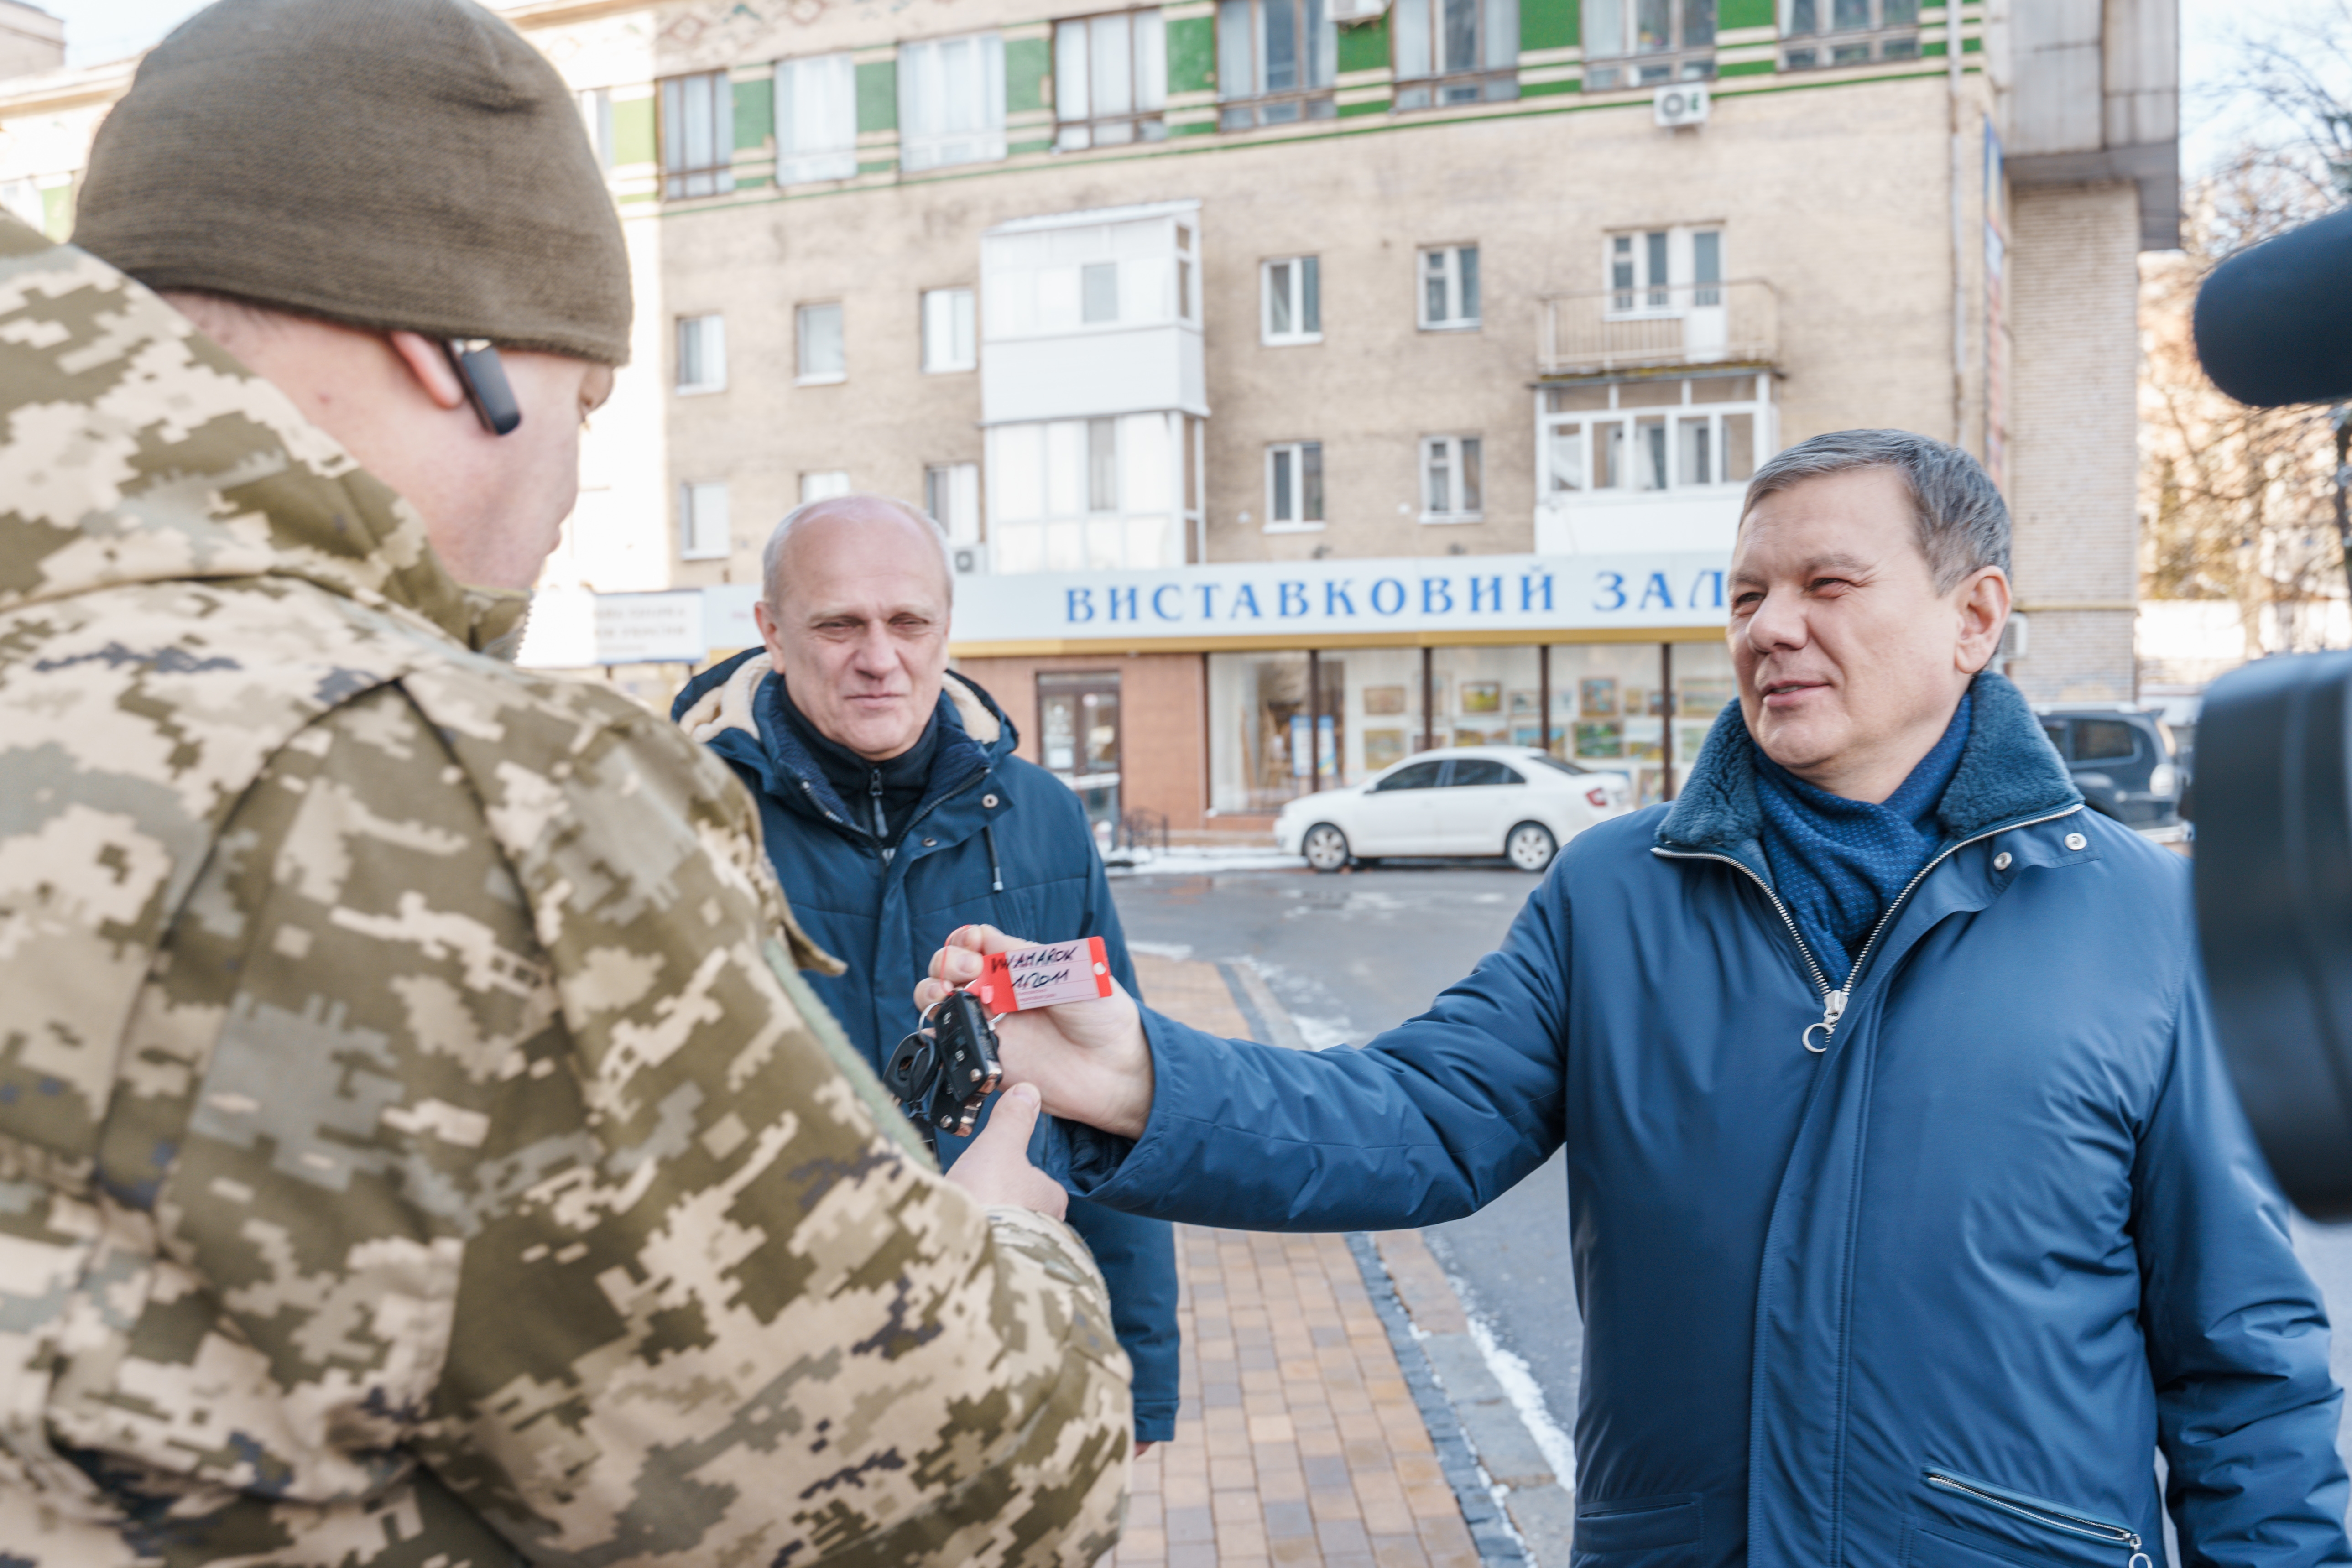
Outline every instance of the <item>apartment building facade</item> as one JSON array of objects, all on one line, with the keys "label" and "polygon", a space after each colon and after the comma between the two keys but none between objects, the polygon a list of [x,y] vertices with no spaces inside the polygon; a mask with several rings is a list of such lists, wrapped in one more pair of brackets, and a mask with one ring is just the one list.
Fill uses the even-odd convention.
[{"label": "apartment building facade", "polygon": [[[2178,219],[2173,0],[1192,0],[1115,10],[1100,0],[530,0],[504,11],[568,76],[610,174],[637,269],[636,359],[588,440],[582,503],[551,573],[539,658],[578,663],[593,640],[587,595],[700,590],[709,646],[741,641],[767,531],[800,500],[856,489],[913,500],[940,520],[958,565],[955,653],[1015,719],[1026,754],[1067,778],[1102,821],[1137,814],[1183,831],[1255,831],[1284,800],[1444,743],[1503,741],[1630,773],[1648,798],[1668,795],[1731,689],[1721,585],[1744,480],[1770,452],[1822,429],[1895,425],[1959,441],[1984,458],[2012,499],[2026,631],[2008,668],[2037,697],[2132,695],[2136,251],[2171,243]],[[0,201],[56,225],[74,145],[128,78],[120,68],[0,85]]]}]

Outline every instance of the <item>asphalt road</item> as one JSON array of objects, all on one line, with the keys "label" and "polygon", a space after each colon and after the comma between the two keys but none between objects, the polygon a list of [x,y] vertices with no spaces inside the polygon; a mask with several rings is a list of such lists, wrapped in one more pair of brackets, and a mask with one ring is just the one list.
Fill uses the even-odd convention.
[{"label": "asphalt road", "polygon": [[[1195,876],[1133,876],[1115,880],[1114,893],[1129,937],[1181,956],[1254,964],[1297,1021],[1309,1046],[1356,1044],[1414,1014],[1496,944],[1537,879],[1498,866],[1461,863],[1384,868],[1322,878],[1302,870],[1234,871]],[[1563,1164],[1558,1157],[1485,1210],[1425,1233],[1502,1347],[1527,1363],[1559,1427],[1571,1431],[1581,1350],[1580,1321],[1575,1308]],[[2328,1300],[2337,1331],[2333,1360],[2339,1383],[2352,1382],[2352,1226],[2320,1227],[2297,1221],[2296,1244]],[[2352,1410],[2338,1442],[2352,1462]]]}]

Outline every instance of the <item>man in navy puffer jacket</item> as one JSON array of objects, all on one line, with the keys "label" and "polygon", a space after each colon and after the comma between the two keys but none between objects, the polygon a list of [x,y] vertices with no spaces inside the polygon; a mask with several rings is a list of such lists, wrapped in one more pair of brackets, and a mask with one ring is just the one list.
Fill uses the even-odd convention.
[{"label": "man in navy puffer jacket", "polygon": [[[1577,1288],[1585,1320],[1575,1549],[1578,1568],[2139,1568],[2163,1562],[2167,1507],[2190,1568],[2294,1568],[2349,1563],[2326,1321],[2217,1056],[2196,953],[2186,863],[2087,810],[2015,687],[1988,672],[2008,613],[2009,518],[1997,490],[1964,452],[1900,431],[1847,431],[1801,443],[1763,467],[1750,487],[1728,582],[1739,700],[1718,720],[1677,802],[1597,826],[1567,846],[1498,951],[1418,1016],[1358,1049],[1295,1053],[1202,1035],[1116,997],[1008,1019],[1005,1061],[1070,1128],[1069,1184],[1097,1203],[1202,1224],[1285,1230],[1425,1226],[1476,1209],[1566,1146]],[[976,974],[987,931],[940,952],[918,999]]]},{"label": "man in navy puffer jacket", "polygon": [[[1120,984],[1137,984],[1099,858],[1076,796],[1051,774],[1014,755],[1014,728],[983,690],[945,669],[952,580],[937,527],[928,519],[885,497],[852,496],[806,504],[783,520],[767,547],[757,618],[766,645],[701,673],[677,697],[672,715],[729,763],[758,802],[768,854],[804,932],[846,966],[838,976],[808,976],[859,1055],[873,1068],[919,1022],[909,994],[929,953],[958,926],[980,921],[1069,938],[1100,934]],[[1091,1248],[1109,1288],[1116,1332],[1131,1363],[1138,1443],[1171,1439],[1176,1417],[1179,1342],[1172,1232],[1168,1223],[1072,1200],[1066,1218]],[[944,1135],[934,1140],[943,1166],[951,1164],[971,1141]]]}]

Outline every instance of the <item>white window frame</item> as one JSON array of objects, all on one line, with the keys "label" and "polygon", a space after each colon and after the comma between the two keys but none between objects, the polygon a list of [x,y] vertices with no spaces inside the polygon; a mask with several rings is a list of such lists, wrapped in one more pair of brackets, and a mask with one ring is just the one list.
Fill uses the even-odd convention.
[{"label": "white window frame", "polygon": [[919,297],[921,366],[924,374],[964,374],[978,369],[976,300],[975,290],[968,286],[923,290]]},{"label": "white window frame", "polygon": [[1292,52],[1297,81],[1269,87],[1267,37],[1272,20],[1268,0],[1219,0],[1214,17],[1220,129],[1230,130],[1336,118],[1337,30],[1328,0],[1281,0],[1292,19]]},{"label": "white window frame", "polygon": [[[1323,464],[1323,444],[1318,440],[1269,444],[1265,449],[1265,491],[1266,506],[1264,533],[1315,532],[1325,530],[1328,521],[1328,476]],[[1280,479],[1286,468],[1290,516],[1283,515]],[[1310,465],[1314,470],[1313,510],[1325,514],[1309,518],[1307,471]]]},{"label": "white window frame", "polygon": [[609,174],[614,166],[614,138],[612,94],[608,87],[579,89],[576,97],[588,139],[600,170]]},{"label": "white window frame", "polygon": [[[1829,68],[1865,65],[1880,60],[1913,60],[1918,58],[1924,37],[1919,22],[1920,0],[1907,0],[1907,18],[1899,10],[1890,21],[1889,5],[1904,6],[1904,0],[1862,0],[1865,21],[1841,25],[1836,15],[1837,0],[1781,0],[1779,5],[1783,69]],[[1803,13],[1811,10],[1810,26]]]},{"label": "white window frame", "polygon": [[1057,151],[1066,152],[1166,139],[1167,72],[1164,12],[1155,7],[1061,19],[1054,23],[1054,89]]},{"label": "white window frame", "polygon": [[801,472],[798,479],[798,491],[801,504],[804,505],[815,500],[834,499],[852,493],[853,488],[848,470],[816,470]]},{"label": "white window frame", "polygon": [[979,463],[968,461],[926,465],[924,479],[925,510],[940,528],[950,545],[976,545],[982,542]]},{"label": "white window frame", "polygon": [[1582,0],[1583,88],[1590,91],[1651,86],[1676,80],[1703,80],[1714,78],[1720,29],[1719,20],[1711,13],[1703,37],[1695,37],[1688,27],[1688,7],[1680,0],[1667,6],[1668,28],[1664,36],[1644,38],[1640,32],[1641,0]]},{"label": "white window frame", "polygon": [[1603,236],[1602,271],[1607,294],[1606,314],[1612,319],[1681,317],[1693,309],[1721,307],[1725,301],[1725,225],[1708,223],[1616,232]]},{"label": "white window frame", "polygon": [[[1268,346],[1292,346],[1321,342],[1319,256],[1305,255],[1268,258],[1261,263],[1261,342]],[[1276,305],[1286,305],[1292,329],[1286,331],[1276,330]],[[1277,279],[1277,270],[1286,268],[1286,276]]]},{"label": "white window frame", "polygon": [[[1416,253],[1414,284],[1417,315],[1422,331],[1475,331],[1482,326],[1483,270],[1478,262],[1479,245],[1472,243],[1423,247]],[[1433,319],[1430,311],[1430,282],[1441,282],[1448,314]],[[1432,258],[1442,258],[1439,271],[1432,272]],[[1466,269],[1462,263],[1465,254],[1472,258]],[[1465,274],[1470,278],[1466,289],[1464,281]]]},{"label": "white window frame", "polygon": [[676,337],[677,366],[674,390],[680,395],[696,395],[721,392],[727,388],[727,362],[724,315],[716,311],[677,317]]},{"label": "white window frame", "polygon": [[[1476,435],[1424,436],[1419,442],[1418,471],[1421,492],[1421,522],[1431,524],[1469,523],[1483,521],[1484,480],[1483,437]],[[1442,457],[1448,475],[1446,500],[1450,503],[1467,499],[1466,490],[1475,488],[1479,505],[1474,508],[1453,504],[1442,509],[1436,505],[1433,463]],[[1465,485],[1466,473],[1475,473],[1475,480]]]},{"label": "white window frame", "polygon": [[732,552],[730,495],[726,480],[689,481],[679,485],[679,558],[686,561],[728,559]]},{"label": "white window frame", "polygon": [[900,134],[900,165],[908,172],[1004,159],[1007,154],[1003,37],[1000,32],[989,31],[900,45],[897,63]]},{"label": "white window frame", "polygon": [[845,51],[833,54],[782,59],[774,65],[773,126],[777,158],[775,178],[779,185],[852,179],[858,174],[855,58]]},{"label": "white window frame", "polygon": [[[846,381],[845,306],[838,300],[803,303],[794,307],[796,386],[836,385]],[[811,369],[811,349],[814,338],[810,329],[814,314],[827,311],[834,313],[835,335],[842,357],[838,369]]]},{"label": "white window frame", "polygon": [[[1484,101],[1508,101],[1518,98],[1519,0],[1395,0],[1391,23],[1393,72],[1398,85],[1393,106],[1400,110]],[[1454,35],[1446,12],[1457,7],[1469,11],[1473,36],[1471,58],[1444,58],[1447,40]]]},{"label": "white window frame", "polygon": [[[1775,405],[1770,400],[1770,377],[1743,371],[1728,375],[1701,374],[1677,377],[1681,402],[1620,406],[1623,383],[1607,387],[1608,406],[1552,412],[1548,406],[1548,388],[1536,392],[1538,504],[1608,505],[1650,499],[1740,494],[1752,473],[1777,450]],[[1659,420],[1664,433],[1666,484],[1643,485],[1638,429],[1645,420]],[[1710,475],[1703,483],[1685,479],[1683,424],[1705,420]],[[1726,419],[1747,416],[1751,441],[1747,475],[1727,474]],[[1627,483],[1601,486],[1603,446],[1610,438],[1603,426],[1622,426]],[[1693,402],[1697,384],[1724,379],[1748,380],[1750,396],[1717,401]],[[1581,477],[1575,485],[1559,483],[1564,443],[1567,460]]]},{"label": "white window frame", "polygon": [[[723,68],[663,79],[656,87],[664,199],[694,199],[733,191],[734,113],[732,83],[729,71]],[[698,163],[689,158],[700,134],[709,137],[709,157]],[[698,106],[695,101],[698,86],[709,93],[709,101]],[[696,123],[704,113],[709,116],[709,124]]]}]

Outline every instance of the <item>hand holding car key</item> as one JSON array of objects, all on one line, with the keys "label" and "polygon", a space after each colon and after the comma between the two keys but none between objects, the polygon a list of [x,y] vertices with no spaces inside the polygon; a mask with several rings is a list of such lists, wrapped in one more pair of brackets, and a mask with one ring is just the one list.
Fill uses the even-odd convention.
[{"label": "hand holding car key", "polygon": [[923,1028],[906,1037],[893,1052],[882,1076],[910,1118],[929,1127],[959,1137],[970,1136],[982,1103],[1003,1082],[1003,1070],[990,1015],[1110,995],[1112,984],[1102,938],[1092,938],[990,955],[982,976],[968,989],[951,991],[924,1013]]}]

